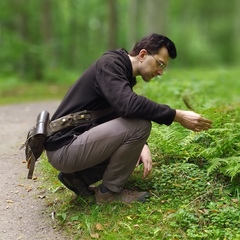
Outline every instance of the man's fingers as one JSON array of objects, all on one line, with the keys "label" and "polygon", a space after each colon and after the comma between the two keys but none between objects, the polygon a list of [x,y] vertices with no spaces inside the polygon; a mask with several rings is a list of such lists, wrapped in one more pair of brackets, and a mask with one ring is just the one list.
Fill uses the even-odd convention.
[{"label": "man's fingers", "polygon": [[209,124],[197,124],[196,123],[195,128],[206,130],[211,128],[212,126]]},{"label": "man's fingers", "polygon": [[207,124],[203,125],[196,125],[193,129],[193,131],[199,132],[203,130],[208,130],[213,127],[210,125],[205,125]]},{"label": "man's fingers", "polygon": [[212,126],[212,121],[208,119],[204,118],[199,115],[199,119],[196,119],[194,123],[195,126],[192,127],[193,131],[199,132],[203,130],[207,130],[211,128]]},{"label": "man's fingers", "polygon": [[143,178],[147,177],[151,172],[152,168],[152,164],[149,163],[146,167],[144,164],[144,167]]}]

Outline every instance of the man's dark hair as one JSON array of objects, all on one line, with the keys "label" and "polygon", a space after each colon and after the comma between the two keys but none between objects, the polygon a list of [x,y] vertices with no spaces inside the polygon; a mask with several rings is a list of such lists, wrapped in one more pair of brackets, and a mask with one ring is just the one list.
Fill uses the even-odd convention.
[{"label": "man's dark hair", "polygon": [[157,54],[159,50],[163,47],[166,47],[168,51],[170,58],[174,59],[175,58],[177,57],[177,53],[175,45],[170,39],[165,36],[158,34],[154,33],[145,37],[135,44],[134,48],[129,52],[130,56],[134,56],[138,55],[141,49],[146,49],[149,53],[153,54]]}]

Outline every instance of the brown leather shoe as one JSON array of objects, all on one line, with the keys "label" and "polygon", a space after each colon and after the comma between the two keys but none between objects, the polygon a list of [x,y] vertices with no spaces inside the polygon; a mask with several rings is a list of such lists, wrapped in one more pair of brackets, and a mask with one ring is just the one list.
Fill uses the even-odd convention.
[{"label": "brown leather shoe", "polygon": [[102,193],[99,187],[95,187],[94,189],[95,193],[95,197],[97,205],[98,204],[109,203],[116,202],[120,202],[128,204],[133,202],[135,201],[144,202],[149,196],[148,192],[142,192],[132,191],[124,189],[119,193],[115,193],[111,191],[108,191],[104,193]]},{"label": "brown leather shoe", "polygon": [[94,191],[90,189],[89,188],[85,182],[81,177],[82,176],[77,175],[73,173],[64,173],[60,172],[58,176],[58,178],[66,187],[72,191],[77,195],[83,197],[89,196],[94,194]]}]

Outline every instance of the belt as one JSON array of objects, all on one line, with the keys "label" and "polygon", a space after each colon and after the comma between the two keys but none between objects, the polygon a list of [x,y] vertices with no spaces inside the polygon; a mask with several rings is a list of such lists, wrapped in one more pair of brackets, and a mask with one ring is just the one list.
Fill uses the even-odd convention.
[{"label": "belt", "polygon": [[88,123],[94,120],[98,119],[107,115],[111,113],[113,110],[112,108],[102,109],[104,110],[91,111],[85,110],[74,113],[72,113],[57,119],[50,122],[48,128],[48,133],[47,135],[49,136],[57,132],[68,128],[77,126],[83,124]]}]

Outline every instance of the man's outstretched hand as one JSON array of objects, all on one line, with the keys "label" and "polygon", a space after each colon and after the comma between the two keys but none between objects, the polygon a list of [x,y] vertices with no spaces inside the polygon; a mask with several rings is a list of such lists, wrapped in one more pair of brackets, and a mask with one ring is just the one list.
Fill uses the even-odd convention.
[{"label": "man's outstretched hand", "polygon": [[212,121],[208,119],[204,118],[199,114],[192,111],[176,110],[176,115],[174,121],[179,123],[184,127],[193,131],[198,132],[202,131],[203,130],[207,130],[211,128]]}]

